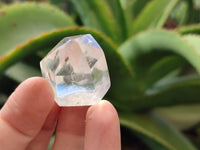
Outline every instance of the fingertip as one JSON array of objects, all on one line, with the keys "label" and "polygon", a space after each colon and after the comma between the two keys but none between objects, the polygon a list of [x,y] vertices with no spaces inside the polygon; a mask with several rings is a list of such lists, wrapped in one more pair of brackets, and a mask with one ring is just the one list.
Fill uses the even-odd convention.
[{"label": "fingertip", "polygon": [[[19,93],[23,92],[32,93],[36,93],[31,96],[38,96],[37,94],[41,93],[45,93],[43,94],[49,97],[52,101],[52,97],[54,97],[54,93],[48,81],[41,77],[32,77],[27,79],[23,82],[16,88],[15,92]],[[53,104],[53,101],[52,102]]]},{"label": "fingertip", "polygon": [[90,107],[88,110],[86,118],[86,122],[85,149],[90,150],[96,149],[97,150],[105,149],[116,150],[120,150],[121,146],[120,129],[120,127],[118,115],[116,110],[112,104],[109,101],[103,100],[98,103]]},{"label": "fingertip", "polygon": [[[17,97],[15,100],[18,100],[19,105],[30,105],[27,107],[33,107],[35,106],[37,108],[33,108],[31,109],[35,109],[39,112],[46,112],[54,103],[54,94],[52,89],[48,81],[41,77],[31,77],[18,86],[14,93],[15,93],[14,96]],[[31,102],[30,100],[31,98],[32,100]],[[24,102],[27,101],[27,103]],[[29,100],[29,103],[28,101]]]},{"label": "fingertip", "polygon": [[[113,118],[118,119],[118,115],[116,109],[114,107],[109,101],[105,100],[101,100],[100,102],[92,106],[88,109],[86,117],[86,121],[89,120],[91,120],[92,119],[94,115],[98,115],[99,114],[99,115],[103,113],[103,114],[106,113],[108,118],[110,117]],[[94,113],[98,113],[98,114],[94,114]]]}]

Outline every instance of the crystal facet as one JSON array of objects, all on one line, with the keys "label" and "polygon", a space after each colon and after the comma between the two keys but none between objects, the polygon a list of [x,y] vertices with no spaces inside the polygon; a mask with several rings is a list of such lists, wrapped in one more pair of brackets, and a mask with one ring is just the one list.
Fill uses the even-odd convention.
[{"label": "crystal facet", "polygon": [[108,90],[110,86],[110,79],[105,57],[103,51],[99,45],[95,40],[90,34],[85,34],[87,35],[83,35],[68,37],[65,38],[56,45],[43,59],[40,63],[41,68],[43,77],[47,79],[52,87],[55,95],[55,100],[59,106],[77,106],[92,105],[96,103],[101,100]]}]

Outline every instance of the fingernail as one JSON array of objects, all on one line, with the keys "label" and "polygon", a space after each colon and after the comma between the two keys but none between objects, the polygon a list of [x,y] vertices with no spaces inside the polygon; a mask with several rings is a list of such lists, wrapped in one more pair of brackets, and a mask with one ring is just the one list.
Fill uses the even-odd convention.
[{"label": "fingernail", "polygon": [[103,105],[105,102],[105,100],[102,100],[96,104],[92,106],[91,105],[87,112],[86,121],[86,122],[92,119],[94,115],[98,108],[100,108],[102,104]]},{"label": "fingernail", "polygon": [[95,108],[95,105],[98,105],[96,104],[94,105],[89,107],[88,111],[87,112],[86,118],[86,122],[92,119],[93,114],[95,110],[94,106]]}]

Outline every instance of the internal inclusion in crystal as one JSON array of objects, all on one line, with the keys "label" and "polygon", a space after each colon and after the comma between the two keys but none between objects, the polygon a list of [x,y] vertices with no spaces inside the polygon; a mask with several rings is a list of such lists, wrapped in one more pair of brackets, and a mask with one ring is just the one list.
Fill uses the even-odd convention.
[{"label": "internal inclusion in crystal", "polygon": [[[69,62],[69,57],[66,57],[65,62],[63,68],[56,73],[56,76],[60,76],[63,77],[63,82],[59,83],[61,84],[56,85],[57,96],[60,97],[67,96],[65,95],[73,94],[77,92],[83,92],[92,91],[94,90],[94,86],[92,82],[91,83],[92,79],[91,74],[79,74],[74,72],[73,68]],[[94,63],[90,62],[88,62],[89,66],[91,66],[90,64],[92,63],[94,66]]]},{"label": "internal inclusion in crystal", "polygon": [[110,86],[110,81],[106,62],[105,57],[101,48],[98,44],[90,34],[79,36],[74,36],[67,38],[63,39],[40,63],[43,76],[49,81],[54,91],[55,95],[55,99],[57,103],[61,106],[91,105],[94,104],[103,98]]}]

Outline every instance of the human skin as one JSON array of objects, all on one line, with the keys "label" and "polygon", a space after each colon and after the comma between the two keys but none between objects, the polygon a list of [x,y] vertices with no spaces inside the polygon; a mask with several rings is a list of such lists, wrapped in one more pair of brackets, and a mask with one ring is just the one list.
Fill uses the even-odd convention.
[{"label": "human skin", "polygon": [[0,111],[0,149],[3,150],[46,150],[50,139],[56,127],[55,140],[53,150],[121,150],[120,137],[120,126],[117,112],[110,102],[103,100],[96,104],[90,107],[89,106],[77,107],[59,107],[55,102],[53,92],[49,84],[45,79],[38,77],[34,77],[28,79],[18,86],[16,90],[11,95],[4,106]]}]

